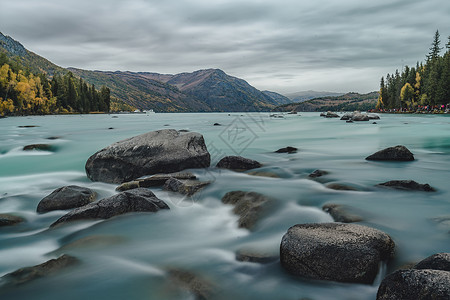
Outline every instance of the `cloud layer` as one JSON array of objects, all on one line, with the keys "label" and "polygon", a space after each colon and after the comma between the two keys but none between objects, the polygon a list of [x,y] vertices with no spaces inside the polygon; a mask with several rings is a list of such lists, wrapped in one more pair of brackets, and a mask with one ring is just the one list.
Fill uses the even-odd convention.
[{"label": "cloud layer", "polygon": [[72,66],[87,69],[145,71],[164,73],[190,72],[198,69],[219,68],[232,75],[243,78],[259,89],[267,89],[283,93],[312,89],[316,90],[369,92],[377,89],[380,77],[406,64],[411,65],[424,59],[436,29],[440,29],[442,44],[446,43],[450,27],[450,2],[446,0],[380,0],[373,2],[354,0],[321,0],[309,1],[287,0],[274,1],[262,0],[164,0],[94,1],[90,0],[44,1],[23,0],[19,1],[3,1],[0,13],[0,31],[20,41],[30,50],[64,67]]}]

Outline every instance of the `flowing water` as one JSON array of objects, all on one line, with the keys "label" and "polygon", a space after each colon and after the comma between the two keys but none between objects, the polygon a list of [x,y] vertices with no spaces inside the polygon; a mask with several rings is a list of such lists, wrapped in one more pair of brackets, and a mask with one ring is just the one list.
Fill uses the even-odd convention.
[{"label": "flowing water", "polygon": [[[450,148],[450,116],[382,115],[375,125],[370,122],[351,123],[319,117],[317,113],[305,113],[274,118],[264,113],[241,114],[210,113],[206,114],[158,114],[43,116],[0,119],[0,212],[22,216],[27,221],[16,226],[0,227],[0,277],[19,268],[39,264],[65,253],[80,258],[82,264],[53,276],[37,280],[0,294],[0,299],[193,299],[192,295],[177,289],[168,281],[168,270],[175,269],[187,270],[207,280],[214,288],[212,299],[375,299],[380,278],[397,267],[420,260],[436,252],[450,252],[450,194],[449,190]],[[36,208],[40,200],[57,188],[67,185],[79,185],[96,190],[99,199],[115,194],[116,185],[92,182],[85,176],[84,165],[89,156],[111,143],[146,132],[165,128],[185,129],[203,134],[212,158],[212,166],[224,155],[240,155],[263,162],[262,171],[276,174],[279,178],[256,176],[212,168],[205,170],[192,170],[200,179],[214,181],[211,185],[192,197],[185,197],[156,188],[152,189],[159,198],[165,200],[171,209],[154,214],[146,213],[124,215],[101,221],[85,221],[49,229],[49,225],[66,212],[60,211],[37,215]],[[372,285],[311,281],[286,275],[278,261],[266,264],[236,261],[235,254],[239,249],[249,248],[277,256],[281,238],[290,226],[301,223],[329,222],[333,219],[321,209],[327,203],[346,204],[365,219],[359,223],[379,229],[391,235],[396,244],[396,257],[389,265],[380,267],[380,274]],[[253,232],[236,227],[238,218],[232,211],[232,207],[221,203],[221,196],[232,190],[254,191],[276,198],[276,204],[270,213],[261,220]],[[377,150],[400,144],[405,145],[414,153],[416,160],[412,162],[370,162],[363,159]],[[376,188],[375,184],[396,179],[411,179],[421,183],[428,183],[438,191],[433,193],[400,191]],[[52,144],[51,151],[22,151],[25,144]],[[326,183],[339,183],[354,187],[358,191],[339,191],[326,188]],[[307,175],[316,169],[327,170],[329,174],[316,180],[309,180]],[[300,150],[293,154],[280,154],[272,152],[284,146],[295,146]]]}]

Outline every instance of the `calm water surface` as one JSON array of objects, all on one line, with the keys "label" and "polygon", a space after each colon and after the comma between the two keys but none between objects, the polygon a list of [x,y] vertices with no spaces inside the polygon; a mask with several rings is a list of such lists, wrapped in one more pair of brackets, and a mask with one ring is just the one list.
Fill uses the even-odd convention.
[{"label": "calm water surface", "polygon": [[[50,278],[41,279],[7,292],[0,292],[1,299],[103,299],[194,299],[188,293],[175,289],[168,282],[167,269],[176,268],[190,271],[208,280],[216,289],[213,299],[374,299],[381,277],[399,266],[420,260],[436,252],[450,252],[450,189],[449,185],[450,153],[450,116],[382,115],[375,125],[369,122],[347,124],[344,120],[319,118],[318,113],[305,113],[270,119],[269,114],[210,114],[96,115],[23,117],[0,119],[0,213],[11,213],[25,218],[26,222],[16,226],[0,228],[0,277],[19,268],[39,264],[65,253],[75,256],[84,262],[79,266]],[[36,213],[37,203],[55,189],[67,185],[80,185],[96,190],[100,199],[114,194],[116,185],[88,181],[84,171],[84,165],[89,156],[111,143],[146,132],[165,128],[184,129],[203,133],[214,164],[224,155],[240,155],[257,160],[265,165],[259,170],[277,174],[280,178],[262,177],[211,168],[207,170],[191,170],[201,179],[214,181],[211,185],[190,199],[156,188],[152,191],[170,206],[171,210],[150,214],[125,215],[102,221],[89,221],[48,229],[49,225],[66,212],[58,211],[40,215]],[[396,244],[396,257],[390,265],[381,267],[379,277],[373,285],[345,284],[304,280],[286,275],[277,261],[268,265],[235,261],[235,254],[238,249],[249,248],[277,256],[282,235],[294,224],[333,221],[320,207],[327,203],[345,204],[365,218],[362,224],[383,230],[392,236]],[[225,193],[234,190],[255,191],[276,198],[276,205],[267,217],[261,220],[253,232],[237,228],[237,216],[233,215],[231,206],[223,205],[220,200]],[[400,144],[405,145],[414,153],[417,161],[397,163],[365,161],[365,157],[380,149]],[[375,188],[375,184],[396,179],[410,179],[433,186],[438,192],[428,193],[398,191]],[[22,151],[25,145],[41,143],[51,144],[54,151]],[[326,188],[325,184],[332,182],[353,186],[359,191],[337,191]],[[316,181],[308,180],[308,174],[316,169],[326,170],[331,173]],[[296,154],[278,154],[272,152],[287,145],[299,148]],[[448,221],[439,223],[432,219],[446,216]],[[88,243],[72,243],[87,237]],[[32,125],[37,127],[18,127]]]}]

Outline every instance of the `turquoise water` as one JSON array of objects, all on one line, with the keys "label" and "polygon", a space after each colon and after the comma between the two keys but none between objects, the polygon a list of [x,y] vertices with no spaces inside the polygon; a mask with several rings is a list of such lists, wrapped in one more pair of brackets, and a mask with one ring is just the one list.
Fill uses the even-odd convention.
[{"label": "turquoise water", "polygon": [[[399,266],[420,260],[436,252],[450,252],[450,225],[433,221],[435,217],[450,216],[449,170],[450,166],[450,116],[383,115],[375,122],[349,123],[335,119],[323,119],[316,112],[272,118],[266,113],[239,114],[209,113],[205,114],[162,114],[43,116],[0,119],[0,213],[9,213],[24,217],[26,222],[17,226],[0,228],[0,276],[22,267],[36,265],[67,252],[83,261],[81,265],[55,276],[38,280],[5,293],[0,299],[80,299],[88,297],[94,299],[194,299],[187,293],[174,290],[168,282],[167,270],[173,268],[188,270],[205,278],[215,287],[214,299],[374,299],[381,277]],[[104,221],[89,221],[48,229],[49,225],[66,212],[59,211],[38,215],[35,210],[40,200],[58,187],[73,184],[88,187],[96,191],[101,199],[114,194],[116,185],[90,182],[84,173],[84,165],[89,156],[111,143],[146,132],[165,128],[184,129],[203,133],[214,164],[224,155],[240,155],[257,160],[264,164],[260,170],[277,174],[280,178],[262,177],[211,168],[206,170],[191,170],[202,179],[214,181],[205,190],[189,198],[155,188],[154,193],[166,202],[172,210],[149,214],[124,215]],[[275,261],[269,265],[235,261],[235,252],[242,248],[260,249],[264,253],[277,255],[281,238],[290,226],[300,223],[333,221],[321,208],[326,203],[346,204],[365,218],[362,224],[383,230],[392,236],[396,244],[396,258],[387,266],[381,266],[379,277],[373,285],[345,284],[304,280],[287,275]],[[237,228],[237,216],[233,215],[232,207],[220,203],[221,196],[232,190],[255,191],[276,198],[276,205],[253,232]],[[365,157],[380,149],[400,144],[405,145],[414,153],[416,161],[397,163],[365,161]],[[375,184],[396,179],[410,179],[433,186],[438,192],[428,193],[397,191],[374,188]],[[52,151],[22,151],[23,146],[41,143],[52,144]],[[324,186],[331,182],[354,186],[359,191],[334,191]],[[306,178],[315,169],[328,170],[330,174],[315,181]],[[296,154],[278,154],[272,152],[287,145],[299,148]],[[71,247],[66,245],[83,238],[90,238],[89,243]]]}]

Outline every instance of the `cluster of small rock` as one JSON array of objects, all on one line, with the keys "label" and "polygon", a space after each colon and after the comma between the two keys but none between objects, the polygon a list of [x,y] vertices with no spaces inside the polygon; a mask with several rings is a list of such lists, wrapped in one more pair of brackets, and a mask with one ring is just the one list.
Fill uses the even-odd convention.
[{"label": "cluster of small rock", "polygon": [[[97,201],[95,191],[79,186],[61,187],[40,201],[37,208],[38,214],[56,210],[71,210],[49,226],[53,227],[72,221],[91,219],[105,219],[131,212],[156,212],[169,209],[168,205],[151,191],[149,187],[161,187],[165,190],[191,196],[211,183],[199,181],[194,174],[182,171],[189,168],[206,168],[210,166],[210,155],[200,134],[169,129],[152,132],[113,144],[92,155],[86,163],[86,173],[91,180],[120,184],[117,188],[118,194]],[[279,261],[284,270],[293,275],[310,279],[354,283],[372,284],[379,271],[380,264],[389,262],[395,254],[395,243],[389,235],[379,230],[354,223],[364,219],[357,212],[343,205],[329,203],[323,206],[323,210],[329,213],[336,222],[332,223],[298,224],[291,227],[283,237],[280,246]],[[450,253],[441,253],[426,259],[411,269],[397,271],[385,277],[379,288],[377,299],[450,299]],[[261,218],[269,213],[276,200],[256,192],[240,191],[230,191],[223,196],[222,203],[233,206],[233,212],[239,217],[238,226],[252,231]],[[63,268],[80,263],[76,258],[65,255],[40,265],[18,270],[2,277],[9,284],[21,284],[38,277],[46,276]],[[174,281],[186,286],[193,294],[205,300],[211,292],[212,286],[191,272],[176,270],[168,270]],[[368,156],[367,160],[413,161],[415,156],[405,147],[400,145],[382,150]],[[259,162],[238,156],[226,156],[215,167],[239,171],[251,170],[263,166]],[[394,180],[376,185],[385,188],[433,192],[433,188],[427,184],[420,184],[411,180]],[[240,261],[271,263],[278,261],[277,257],[257,251],[242,249],[236,253],[236,259]],[[24,220],[7,215],[0,215],[0,225],[10,225]],[[308,176],[313,180],[318,180],[329,172],[317,169]],[[295,153],[298,149],[291,146],[274,151],[278,153]],[[333,187],[328,188],[351,190],[351,188]]]}]

